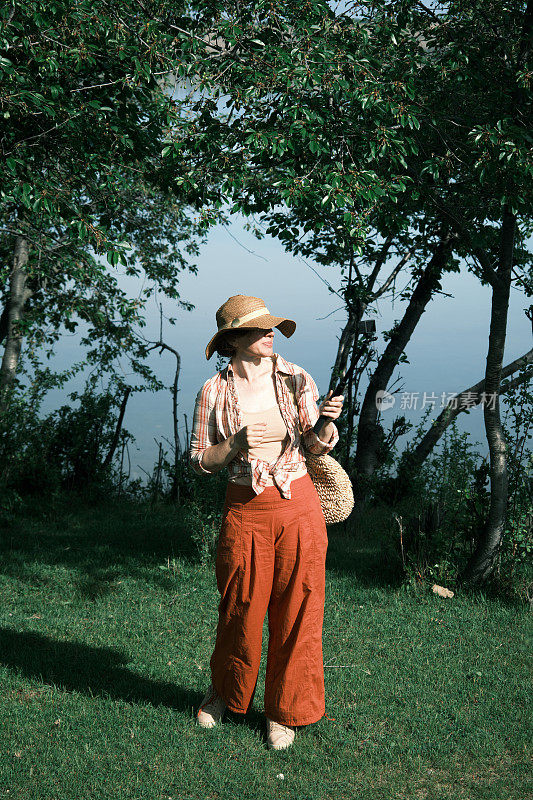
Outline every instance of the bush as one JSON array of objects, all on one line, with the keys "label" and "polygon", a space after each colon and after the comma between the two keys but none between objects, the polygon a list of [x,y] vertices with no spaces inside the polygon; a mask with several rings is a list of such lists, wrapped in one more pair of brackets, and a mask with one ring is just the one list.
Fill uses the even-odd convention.
[{"label": "bush", "polygon": [[[392,504],[394,546],[408,582],[430,581],[453,586],[474,550],[484,530],[490,507],[489,464],[474,447],[467,433],[459,433],[456,419],[445,432],[439,447],[412,478],[408,495]],[[516,403],[508,414],[512,421],[508,427],[503,423],[505,437],[508,444],[508,466],[509,482],[506,526],[493,574],[487,584],[494,592],[533,601],[533,568],[531,564],[533,549],[532,516],[533,501],[532,456],[525,446],[532,415],[531,395],[525,385],[521,389],[528,397],[520,404]],[[384,475],[378,474],[373,479],[375,496],[382,499],[386,496],[386,486],[390,476],[388,466]],[[426,427],[421,423],[414,441]]]},{"label": "bush", "polygon": [[[475,449],[467,433],[461,433],[454,421],[445,433],[440,446],[412,478],[408,494],[393,504],[394,511],[396,544],[408,581],[426,581],[453,584],[473,549],[488,507],[487,466]],[[384,494],[383,486],[379,486],[380,495]]]},{"label": "bush", "polygon": [[[7,521],[16,505],[28,497],[49,496],[62,491],[94,492],[99,485],[101,491],[113,491],[115,480],[114,466],[105,463],[114,435],[116,424],[114,409],[116,401],[110,390],[98,395],[89,384],[81,394],[73,393],[68,396],[73,402],[79,400],[78,407],[68,404],[41,418],[39,413],[40,405],[32,389],[18,384],[10,394],[10,402],[0,422],[0,512]],[[133,438],[128,432],[123,430],[120,436]]]}]

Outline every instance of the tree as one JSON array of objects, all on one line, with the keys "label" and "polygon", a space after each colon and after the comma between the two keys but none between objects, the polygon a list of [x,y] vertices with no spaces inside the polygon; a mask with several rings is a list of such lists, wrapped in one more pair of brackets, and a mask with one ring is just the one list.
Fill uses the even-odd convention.
[{"label": "tree", "polygon": [[[181,300],[177,286],[180,271],[196,268],[188,263],[216,215],[206,209],[193,218],[199,188],[183,181],[178,190],[179,166],[169,178],[161,156],[172,120],[179,116],[179,102],[170,95],[168,75],[181,62],[171,32],[153,22],[153,12],[162,3],[152,4],[145,12],[131,1],[118,5],[104,0],[46,3],[37,0],[5,4],[0,11],[0,107],[2,114],[0,176],[1,194],[0,217],[3,310],[0,320],[0,340],[6,342],[0,375],[0,389],[5,403],[16,373],[23,335],[30,335],[37,345],[54,343],[62,326],[73,332],[82,321],[87,326],[83,343],[89,346],[88,360],[101,369],[111,369],[114,359],[127,353],[135,371],[154,388],[161,387],[142,360],[148,350],[134,328],[143,326],[143,311],[147,298],[157,290],[176,300],[176,308],[189,309],[191,304]],[[119,286],[116,273],[123,268],[126,275],[144,274],[148,284],[139,298],[130,298]],[[182,16],[183,9],[170,2],[167,7]]]},{"label": "tree", "polygon": [[[414,295],[404,318],[390,334],[389,345],[378,363],[365,399],[359,423],[356,465],[370,474],[376,467],[381,431],[371,407],[379,390],[385,388],[421,312],[437,287],[441,272],[459,259],[494,291],[485,386],[487,395],[499,396],[509,288],[512,279],[530,295],[531,256],[525,246],[532,203],[531,74],[529,54],[531,31],[531,3],[498,0],[425,4],[404,0],[397,2],[350,3],[340,15],[320,1],[300,5],[281,3],[230,4],[219,17],[182,34],[183,39],[194,38],[198,85],[208,91],[193,102],[190,134],[210,163],[205,175],[235,202],[232,208],[261,215],[289,249],[297,252],[307,245],[317,260],[350,269],[371,234],[376,234],[373,264],[379,263],[378,251],[389,239],[426,233],[425,248],[435,250],[417,286],[422,302]],[[497,410],[484,406],[491,461],[491,507],[487,530],[490,554],[481,572],[487,577],[503,529],[506,497],[505,456]],[[174,160],[191,143],[182,128],[170,154]],[[363,309],[368,299],[365,280],[356,300]],[[347,305],[360,289],[348,282]],[[329,245],[319,249],[319,240],[329,233]],[[351,307],[347,325],[355,327]],[[219,109],[224,99],[228,112]]]}]

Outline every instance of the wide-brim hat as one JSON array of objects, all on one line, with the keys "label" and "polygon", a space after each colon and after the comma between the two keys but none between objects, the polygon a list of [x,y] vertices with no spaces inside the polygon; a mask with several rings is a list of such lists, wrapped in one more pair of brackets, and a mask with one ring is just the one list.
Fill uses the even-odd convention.
[{"label": "wide-brim hat", "polygon": [[205,350],[207,361],[211,358],[216,346],[217,341],[221,334],[231,330],[251,328],[260,328],[269,329],[274,327],[280,330],[282,334],[288,338],[293,334],[296,328],[296,322],[288,318],[272,315],[261,298],[244,295],[236,295],[229,298],[216,312],[216,320],[218,329],[207,345]]}]

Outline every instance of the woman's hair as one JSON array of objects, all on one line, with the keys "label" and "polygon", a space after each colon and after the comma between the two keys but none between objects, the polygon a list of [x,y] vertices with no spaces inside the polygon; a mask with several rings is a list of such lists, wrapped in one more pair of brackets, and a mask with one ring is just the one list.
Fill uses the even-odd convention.
[{"label": "woman's hair", "polygon": [[240,330],[233,330],[222,333],[218,338],[215,346],[214,351],[223,357],[227,357],[231,358],[235,353],[235,347],[227,340],[231,337],[232,338],[246,334],[250,332],[249,328]]}]

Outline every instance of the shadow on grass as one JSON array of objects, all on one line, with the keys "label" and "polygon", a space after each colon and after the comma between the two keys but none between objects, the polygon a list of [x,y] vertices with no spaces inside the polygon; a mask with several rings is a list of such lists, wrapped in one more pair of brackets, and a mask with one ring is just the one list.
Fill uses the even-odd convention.
[{"label": "shadow on grass", "polygon": [[345,522],[328,527],[328,538],[327,569],[340,575],[344,574],[352,576],[359,585],[366,587],[396,588],[401,584],[404,578],[399,548],[390,531],[390,522],[385,508],[371,508],[360,515],[352,514]]},{"label": "shadow on grass", "polygon": [[[78,642],[58,641],[34,632],[20,632],[4,627],[0,629],[0,663],[19,672],[27,678],[66,691],[75,691],[92,697],[96,695],[124,702],[166,706],[193,717],[202,699],[201,694],[173,683],[144,678],[125,667],[129,660],[126,654],[109,647],[94,647]],[[228,718],[238,724],[243,724],[256,728],[261,725],[262,717],[253,708],[247,716],[229,713]]]},{"label": "shadow on grass", "polygon": [[53,504],[20,514],[14,522],[0,531],[0,573],[34,585],[45,585],[56,581],[52,568],[63,567],[78,573],[79,577],[70,576],[81,598],[93,600],[112,591],[115,580],[126,578],[140,579],[158,585],[164,590],[171,590],[176,585],[157,567],[177,557],[194,564],[198,559],[198,547],[190,521],[178,510],[165,506],[151,508],[126,502],[90,504],[74,499],[71,505]]},{"label": "shadow on grass", "polygon": [[[172,559],[180,559],[191,564],[198,563],[202,521],[184,507],[138,505],[127,502],[103,502],[91,505],[78,500],[68,505],[61,502],[23,513],[0,535],[1,572],[34,585],[46,583],[54,579],[43,567],[63,566],[79,572],[79,579],[73,578],[78,592],[84,599],[92,600],[112,591],[114,581],[123,578],[141,579],[158,586],[164,591],[173,591],[175,584],[157,567]],[[328,528],[329,543],[326,567],[340,574],[350,574],[361,586],[394,587],[402,582],[401,564],[392,544],[388,539],[387,527],[382,514],[370,511],[361,519],[349,517],[348,522]]]},{"label": "shadow on grass", "polygon": [[111,647],[92,647],[79,642],[58,641],[35,632],[20,632],[5,627],[0,629],[0,662],[32,679],[64,690],[93,695],[97,694],[130,702],[147,702],[153,705],[162,705],[188,712],[201,699],[197,693],[185,690],[172,683],[150,680],[131,672],[125,665],[130,660],[126,655]]}]

